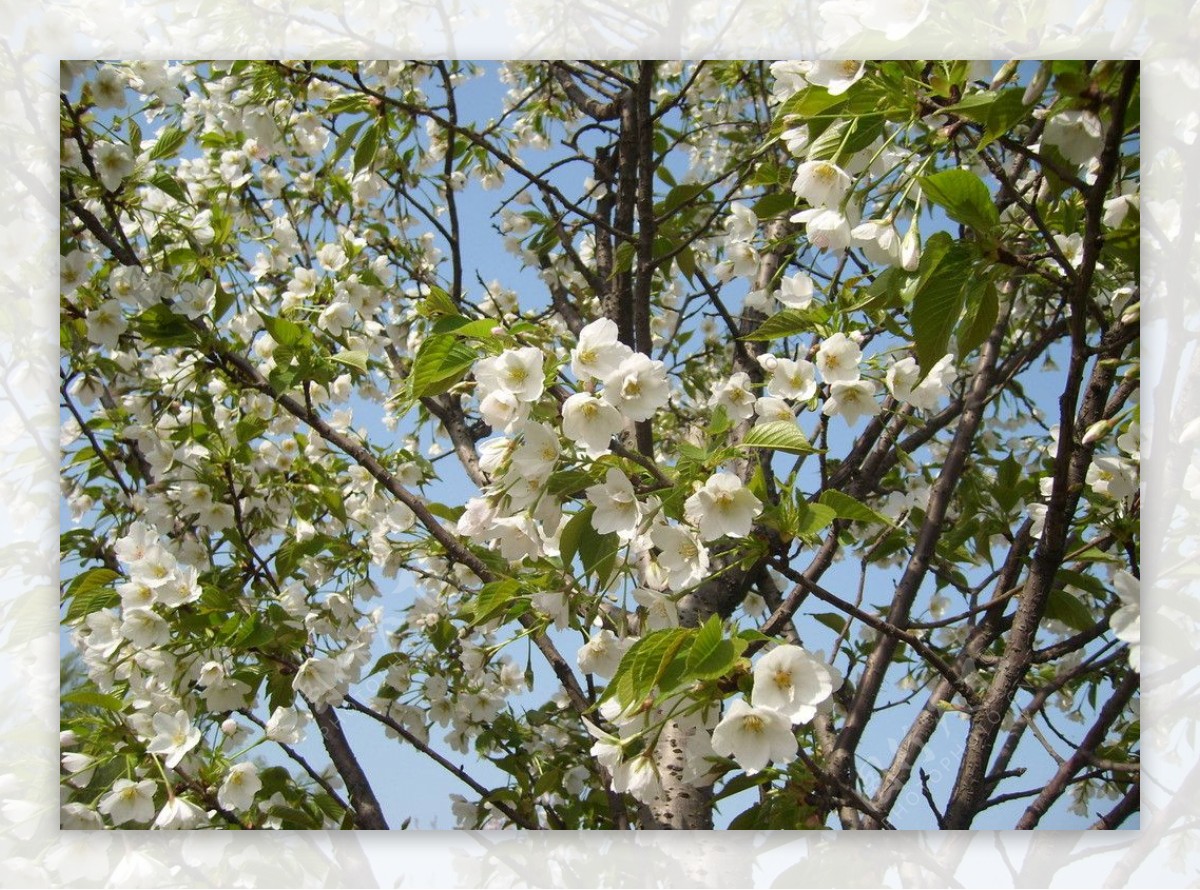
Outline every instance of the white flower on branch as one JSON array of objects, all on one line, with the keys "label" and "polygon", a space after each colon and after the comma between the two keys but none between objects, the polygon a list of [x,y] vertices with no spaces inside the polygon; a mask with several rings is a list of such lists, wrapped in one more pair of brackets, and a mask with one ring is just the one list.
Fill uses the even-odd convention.
[{"label": "white flower on branch", "polygon": [[917,382],[920,376],[920,369],[913,357],[906,357],[894,363],[887,373],[886,378],[887,387],[898,401],[923,410],[932,410],[936,408],[939,400],[948,394],[948,386],[955,379],[956,373],[953,366],[954,358],[953,354],[948,354],[936,363],[924,380]]},{"label": "white flower on branch", "polygon": [[591,486],[586,489],[587,498],[595,507],[591,522],[594,529],[601,534],[615,532],[626,541],[633,536],[642,517],[642,512],[631,482],[622,471],[611,466],[606,473],[605,483]]},{"label": "white flower on branch", "polygon": [[578,651],[576,659],[581,671],[605,678],[613,676],[624,654],[635,641],[631,638],[619,638],[610,630],[605,628],[592,635]]},{"label": "white flower on branch", "polygon": [[782,358],[774,361],[769,368],[764,367],[771,375],[766,388],[769,394],[776,397],[789,400],[806,401],[816,395],[817,387],[814,364],[804,359],[793,360]]},{"label": "white flower on branch", "polygon": [[111,791],[99,801],[97,808],[99,812],[109,817],[114,826],[130,822],[148,822],[156,815],[153,800],[156,785],[151,779],[144,779],[136,782],[122,778],[116,780]]},{"label": "white flower on branch", "polygon": [[1113,575],[1114,587],[1122,604],[1110,617],[1109,623],[1115,637],[1129,645],[1129,664],[1136,671],[1140,671],[1140,581],[1128,571],[1118,570]]},{"label": "white flower on branch", "polygon": [[792,222],[804,224],[807,237],[814,247],[820,250],[843,251],[851,244],[851,223],[845,214],[838,210],[821,208],[812,208],[795,214],[790,218]]},{"label": "white flower on branch", "polygon": [[103,186],[110,192],[118,191],[123,181],[131,175],[134,169],[134,161],[131,150],[126,145],[109,142],[100,142],[94,147],[93,156],[97,172]]},{"label": "white flower on branch", "polygon": [[813,208],[831,208],[839,206],[852,184],[852,179],[843,169],[827,160],[807,161],[799,165],[792,188],[797,197],[805,201]]},{"label": "white flower on branch", "polygon": [[614,321],[604,318],[590,323],[580,330],[577,344],[571,353],[571,368],[577,379],[584,381],[591,379],[603,379],[616,371],[623,361],[632,354],[632,350],[625,344],[618,341],[618,327]]},{"label": "white flower on branch", "polygon": [[709,552],[695,532],[683,527],[672,525],[657,525],[651,531],[650,536],[653,543],[660,551],[657,561],[667,573],[667,586],[673,590],[682,590],[702,580],[707,574],[709,566]]},{"label": "white flower on branch", "polygon": [[755,397],[751,389],[751,381],[747,372],[737,371],[727,381],[715,383],[709,402],[711,408],[723,407],[730,418],[736,421],[745,420],[753,416]]},{"label": "white flower on branch", "polygon": [[535,401],[544,392],[543,353],[535,347],[522,347],[517,349],[507,349],[497,357],[484,359],[476,363],[474,373],[480,387],[486,394],[507,393],[523,404]]},{"label": "white flower on branch", "polygon": [[787,717],[778,711],[762,707],[755,707],[738,698],[729,707],[725,715],[713,731],[711,742],[713,750],[717,755],[732,757],[747,775],[754,775],[764,769],[768,763],[787,764],[796,758],[798,743]]},{"label": "white flower on branch", "polygon": [[562,408],[562,430],[564,436],[584,449],[589,457],[597,457],[608,452],[612,438],[624,428],[624,419],[613,405],[588,393],[576,393],[566,399]]},{"label": "white flower on branch", "polygon": [[175,714],[157,713],[152,717],[152,726],[156,734],[146,748],[149,753],[166,756],[165,765],[169,768],[174,768],[190,750],[200,743],[201,735],[200,730],[194,726],[186,711],[178,710]]},{"label": "white flower on branch", "polygon": [[875,398],[877,388],[875,383],[869,380],[862,379],[852,382],[836,382],[831,385],[831,394],[822,408],[822,413],[829,417],[841,415],[852,428],[862,416],[877,416],[882,408]]},{"label": "white flower on branch", "polygon": [[754,666],[751,702],[755,707],[777,711],[795,724],[808,722],[817,714],[818,708],[840,685],[840,676],[836,679],[829,667],[799,646],[791,645],[780,645],[763,656]]},{"label": "white flower on branch", "polygon": [[1085,110],[1064,110],[1055,114],[1046,121],[1042,139],[1043,144],[1055,146],[1065,159],[1076,165],[1082,165],[1090,161],[1098,154],[1103,143],[1103,124],[1093,112]]},{"label": "white flower on branch", "polygon": [[603,398],[615,407],[625,417],[636,422],[649,420],[659,408],[666,404],[670,396],[670,389],[664,364],[641,353],[633,353],[621,362],[613,372],[604,378]]},{"label": "white flower on branch", "polygon": [[860,378],[859,364],[862,357],[861,350],[855,340],[843,333],[839,332],[833,334],[824,340],[818,350],[816,358],[816,365],[824,380],[829,383],[848,383],[856,381]]},{"label": "white flower on branch", "polygon": [[707,542],[726,536],[738,538],[749,534],[755,517],[761,512],[762,505],[756,496],[745,487],[739,478],[731,473],[722,471],[710,476],[703,485],[685,501],[684,509],[687,520],[698,528],[702,540]]},{"label": "white flower on branch", "polygon": [[800,309],[805,309],[811,304],[814,291],[814,285],[811,277],[801,272],[781,279],[779,290],[775,291],[774,296],[778,301],[789,308]]}]

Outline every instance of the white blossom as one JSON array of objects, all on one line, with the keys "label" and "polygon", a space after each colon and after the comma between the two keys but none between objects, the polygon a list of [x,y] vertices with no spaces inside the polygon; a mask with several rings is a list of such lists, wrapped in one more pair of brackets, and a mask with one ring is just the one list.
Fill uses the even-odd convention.
[{"label": "white blossom", "polygon": [[610,403],[587,393],[576,393],[566,399],[562,408],[562,430],[564,436],[583,448],[589,457],[595,458],[608,452],[612,438],[624,428],[625,421],[618,410]]},{"label": "white blossom", "polygon": [[586,489],[587,498],[595,507],[591,521],[594,529],[601,534],[616,532],[623,538],[627,540],[633,536],[641,519],[642,512],[631,482],[623,472],[615,467],[610,467],[606,474],[605,483],[591,486]]},{"label": "white blossom", "polygon": [[100,800],[97,808],[99,812],[109,817],[114,826],[130,822],[148,822],[156,815],[153,800],[156,785],[151,779],[144,779],[136,782],[122,778],[116,780],[111,791]]},{"label": "white blossom", "polygon": [[109,142],[98,142],[93,149],[93,157],[98,175],[105,189],[111,192],[118,191],[122,183],[134,171],[134,160],[130,148],[126,145]]},{"label": "white blossom", "polygon": [[252,762],[247,761],[236,764],[229,769],[224,780],[218,790],[218,804],[228,810],[243,811],[251,808],[255,795],[262,789],[262,782],[258,775],[257,768]]},{"label": "white blossom", "polygon": [[619,639],[611,630],[605,628],[590,637],[577,653],[577,663],[581,671],[605,678],[612,677],[625,652],[629,649],[633,642],[630,638]]},{"label": "white blossom", "polygon": [[544,392],[543,356],[542,351],[534,347],[523,347],[516,349],[507,349],[498,356],[481,360],[475,364],[475,376],[480,387],[487,393],[508,393],[521,403],[534,402]]},{"label": "white blossom", "polygon": [[190,750],[200,743],[201,737],[200,730],[194,726],[186,711],[178,710],[175,714],[155,713],[151,723],[156,734],[147,745],[147,751],[153,754],[166,755],[165,765],[169,768],[174,768]]},{"label": "white blossom", "polygon": [[1078,165],[1082,165],[1098,155],[1103,142],[1103,124],[1093,112],[1085,110],[1064,110],[1055,114],[1046,121],[1042,139],[1043,144],[1055,146],[1068,161]]},{"label": "white blossom", "polygon": [[593,321],[580,330],[577,344],[571,353],[571,368],[577,379],[584,381],[591,379],[603,379],[616,371],[623,361],[632,354],[632,350],[625,344],[618,341],[618,326],[610,319],[605,318]]},{"label": "white blossom", "polygon": [[626,418],[633,421],[646,421],[669,400],[670,391],[665,367],[661,361],[653,360],[641,353],[633,353],[621,362],[613,372],[604,378],[603,398],[615,407]]},{"label": "white blossom", "polygon": [[954,358],[953,354],[948,354],[937,362],[923,381],[917,383],[921,370],[913,357],[906,357],[894,363],[887,373],[886,378],[887,387],[898,401],[923,410],[932,410],[936,408],[939,400],[948,394],[948,386],[955,379],[956,373],[953,366]]},{"label": "white blossom", "polygon": [[683,527],[672,525],[657,525],[651,531],[650,536],[654,545],[659,548],[658,563],[667,571],[667,586],[673,590],[682,590],[702,580],[707,574],[709,566],[709,552],[695,532]]},{"label": "white blossom", "polygon": [[881,407],[875,398],[876,386],[871,380],[862,379],[852,382],[838,382],[831,384],[831,394],[822,408],[822,413],[828,416],[842,416],[850,426],[854,426],[863,415],[872,416],[879,414]]},{"label": "white blossom", "polygon": [[824,340],[818,350],[816,358],[816,365],[823,379],[829,383],[849,383],[859,380],[861,373],[859,367],[862,355],[861,350],[856,342],[845,334],[838,331]]},{"label": "white blossom", "polygon": [[729,379],[715,384],[709,403],[711,408],[723,407],[730,418],[735,421],[745,420],[753,416],[755,397],[751,389],[751,381],[747,372],[739,371],[731,375]]},{"label": "white blossom", "polygon": [[775,292],[776,299],[785,306],[796,309],[805,309],[811,304],[814,291],[814,285],[812,280],[809,276],[801,273],[784,277],[780,282],[780,289]]},{"label": "white blossom", "polygon": [[1140,671],[1140,581],[1129,572],[1118,569],[1113,575],[1113,584],[1122,604],[1109,618],[1109,623],[1115,637],[1129,645],[1129,664],[1136,671]]},{"label": "white blossom", "polygon": [[807,161],[799,165],[792,188],[797,197],[805,201],[813,208],[833,208],[839,206],[852,184],[852,179],[843,169],[827,160]]},{"label": "white blossom", "polygon": [[790,216],[791,222],[804,223],[806,235],[813,246],[820,250],[843,251],[851,245],[851,224],[846,215],[837,209],[811,208]]},{"label": "white blossom", "polygon": [[703,541],[711,541],[723,536],[744,537],[749,534],[755,517],[761,512],[762,506],[757,497],[745,487],[739,478],[731,473],[722,471],[711,475],[702,486],[685,501],[685,515],[688,521],[698,528]]},{"label": "white blossom", "polygon": [[209,815],[205,810],[188,800],[179,796],[175,796],[168,799],[150,827],[156,830],[190,830],[198,828],[209,822]]},{"label": "white blossom", "polygon": [[784,765],[796,758],[798,743],[787,717],[775,710],[753,706],[738,698],[729,707],[725,715],[713,731],[711,742],[714,752],[719,755],[732,757],[749,776],[763,770],[769,761]]},{"label": "white blossom", "polygon": [[834,678],[827,666],[797,645],[779,645],[763,656],[754,666],[751,702],[755,707],[777,711],[794,724],[809,722],[816,714],[818,706],[829,697],[839,684],[834,684]]},{"label": "white blossom", "polygon": [[1138,492],[1138,482],[1136,468],[1131,462],[1119,457],[1111,456],[1096,456],[1089,467],[1084,481],[1098,494],[1106,495],[1117,500],[1123,500]]},{"label": "white blossom", "polygon": [[783,399],[803,401],[810,399],[816,394],[817,388],[814,365],[806,360],[777,359],[770,371],[771,375],[766,388],[769,394]]},{"label": "white blossom", "polygon": [[901,266],[901,239],[891,220],[870,220],[861,223],[851,230],[851,236],[855,244],[861,247],[868,261],[880,265]]},{"label": "white blossom", "polygon": [[810,84],[827,88],[831,95],[841,95],[865,74],[865,62],[861,60],[845,59],[847,60],[825,60],[812,62],[804,75]]}]

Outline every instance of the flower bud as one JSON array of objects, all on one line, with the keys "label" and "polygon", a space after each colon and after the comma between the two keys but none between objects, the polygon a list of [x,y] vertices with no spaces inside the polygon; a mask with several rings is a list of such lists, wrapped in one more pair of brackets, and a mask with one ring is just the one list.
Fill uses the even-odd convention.
[{"label": "flower bud", "polygon": [[1098,421],[1089,427],[1082,438],[1082,444],[1087,445],[1092,443],[1102,438],[1111,427],[1111,421]]},{"label": "flower bud", "polygon": [[901,266],[905,271],[912,272],[918,268],[921,253],[919,228],[916,219],[914,218],[901,243]]}]

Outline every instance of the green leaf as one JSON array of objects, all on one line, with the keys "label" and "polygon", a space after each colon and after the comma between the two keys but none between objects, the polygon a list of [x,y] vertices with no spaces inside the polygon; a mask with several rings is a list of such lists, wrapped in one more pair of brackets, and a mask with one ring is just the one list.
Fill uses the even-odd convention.
[{"label": "green leaf", "polygon": [[356,93],[336,97],[327,104],[326,113],[331,116],[342,113],[365,113],[370,111],[372,107],[370,98],[362,94]]},{"label": "green leaf", "polygon": [[546,484],[547,492],[557,497],[573,497],[579,494],[587,487],[595,483],[596,479],[588,471],[577,469],[569,469],[552,473]]},{"label": "green leaf", "polygon": [[120,603],[120,596],[115,589],[109,586],[92,586],[75,593],[72,597],[65,616],[63,622],[67,624],[72,624],[82,620],[94,612],[115,607]]},{"label": "green leaf", "polygon": [[160,169],[148,180],[149,184],[157,188],[175,200],[181,203],[190,203],[187,193],[183,186],[168,172]]},{"label": "green leaf", "polygon": [[87,707],[95,707],[114,712],[120,712],[124,707],[122,700],[115,696],[87,690],[78,690],[61,696],[61,702],[79,705]]},{"label": "green leaf", "polygon": [[581,533],[578,552],[585,574],[595,576],[600,587],[606,587],[615,566],[617,553],[620,547],[619,536],[614,532],[599,534],[593,527],[589,517],[588,523]]},{"label": "green leaf", "polygon": [[431,286],[427,295],[418,307],[418,312],[421,316],[433,319],[438,319],[444,316],[460,317],[458,308],[447,292],[439,287]]},{"label": "green leaf", "polygon": [[837,517],[835,510],[829,506],[799,501],[792,510],[787,511],[788,530],[793,536],[802,538],[811,536],[832,524]]},{"label": "green leaf", "polygon": [[696,274],[696,263],[694,251],[691,247],[686,247],[676,255],[675,260],[681,273],[691,282],[694,282]]},{"label": "green leaf", "polygon": [[999,315],[999,303],[997,290],[994,281],[988,280],[979,288],[972,289],[967,296],[965,312],[956,332],[959,358],[967,356],[986,340],[994,327]]},{"label": "green leaf", "polygon": [[743,337],[744,340],[759,341],[778,339],[796,334],[812,332],[813,328],[813,318],[808,311],[788,308],[777,313],[764,321],[762,325],[751,333]]},{"label": "green leaf", "polygon": [[818,613],[811,616],[815,620],[839,634],[845,629],[846,624],[846,620],[842,615],[835,613]]},{"label": "green leaf", "polygon": [[809,442],[796,423],[787,421],[772,421],[757,424],[749,430],[739,447],[744,448],[768,448],[793,454],[804,455],[819,452]]},{"label": "green leaf", "polygon": [[187,133],[176,127],[170,126],[165,128],[159,133],[154,145],[148,156],[150,160],[158,160],[174,154],[183,145],[187,138]]},{"label": "green leaf", "polygon": [[198,342],[199,336],[186,317],[174,313],[165,305],[159,304],[151,307],[140,314],[135,321],[135,326],[138,333],[147,344],[161,347],[192,346]]},{"label": "green leaf", "polygon": [[67,588],[67,595],[72,596],[90,591],[100,587],[108,586],[114,581],[122,577],[119,573],[105,567],[96,567],[88,570],[73,578]]},{"label": "green leaf", "polygon": [[732,419],[729,416],[727,411],[723,405],[718,405],[712,413],[709,421],[708,436],[709,440],[714,440],[724,435],[733,425]]},{"label": "green leaf", "polygon": [[564,568],[570,572],[575,557],[578,553],[584,530],[591,527],[591,519],[595,507],[590,505],[585,507],[573,516],[564,526],[559,538],[559,547],[560,555]]},{"label": "green leaf", "polygon": [[305,331],[299,324],[286,319],[260,314],[265,328],[275,342],[281,346],[288,347],[294,347],[302,341]]},{"label": "green leaf", "polygon": [[368,371],[368,353],[364,350],[345,350],[331,356],[332,361],[352,367],[356,368],[364,372]]},{"label": "green leaf", "polygon": [[771,781],[773,775],[768,771],[761,771],[751,775],[743,773],[739,774],[730,779],[714,797],[714,801],[718,801]]},{"label": "green leaf", "polygon": [[1031,107],[1025,105],[1023,98],[1024,89],[1017,87],[1002,90],[996,101],[990,106],[985,124],[985,133],[978,146],[979,151],[994,141],[1011,132],[1031,111]]},{"label": "green leaf", "polygon": [[928,264],[924,255],[919,272],[919,280],[913,301],[911,317],[916,354],[922,377],[947,353],[951,335],[957,324],[966,301],[966,290],[975,284],[970,274],[973,254],[969,245],[959,242],[949,243],[936,253],[930,252]]},{"label": "green leaf", "polygon": [[223,287],[218,280],[216,283],[214,307],[212,313],[214,321],[219,322],[228,312],[233,305],[235,300],[233,295]]},{"label": "green leaf", "polygon": [[989,109],[998,98],[1000,94],[989,90],[979,90],[968,94],[960,101],[943,109],[947,113],[952,113],[979,123],[986,121]]},{"label": "green leaf", "polygon": [[753,205],[752,210],[759,219],[767,219],[778,216],[784,213],[793,211],[796,207],[796,199],[794,194],[789,192],[768,194],[761,198]]},{"label": "green leaf", "polygon": [[667,194],[660,205],[656,208],[656,215],[661,216],[667,215],[702,195],[709,189],[707,185],[695,183],[690,183],[673,187]]},{"label": "green leaf", "polygon": [[64,624],[73,624],[84,619],[93,612],[99,612],[103,609],[113,608],[121,602],[121,597],[110,584],[121,576],[107,569],[92,569],[72,582],[70,593],[71,605],[67,607],[67,613],[64,619]]},{"label": "green leaf", "polygon": [[353,170],[356,175],[365,168],[369,168],[374,161],[380,145],[380,125],[378,121],[373,121],[361,131],[353,156]]},{"label": "green leaf", "polygon": [[459,315],[440,317],[432,327],[432,334],[452,334],[457,337],[484,340],[494,340],[495,336],[493,332],[497,323],[490,319],[483,319],[471,320]]},{"label": "green leaf", "polygon": [[394,651],[386,653],[379,658],[371,669],[365,676],[368,678],[388,670],[394,664],[408,661],[409,657],[406,653]]},{"label": "green leaf", "polygon": [[699,630],[688,652],[683,679],[687,681],[716,679],[724,675],[732,668],[747,645],[747,641],[738,638],[726,639],[720,618],[714,613]]},{"label": "green leaf", "polygon": [[996,482],[992,494],[997,504],[1006,512],[1011,511],[1020,499],[1020,490],[1018,485],[1022,470],[1021,465],[1012,454],[999,463],[997,470]]},{"label": "green leaf", "polygon": [[1086,631],[1092,628],[1096,621],[1091,612],[1080,600],[1073,595],[1060,588],[1055,588],[1049,593],[1044,617],[1059,621],[1076,631]]},{"label": "green leaf", "polygon": [[818,502],[833,509],[839,519],[887,525],[893,525],[887,517],[857,500],[851,496],[835,490],[830,489],[822,492]]},{"label": "green leaf", "polygon": [[945,111],[984,125],[984,131],[977,146],[978,152],[997,139],[1009,133],[1033,110],[1023,102],[1024,89],[1020,87],[1010,87],[998,92],[983,90],[970,94],[957,103],[947,107]]},{"label": "green leaf", "polygon": [[689,637],[696,633],[695,629],[671,628],[653,632],[634,643],[623,657],[602,698],[607,698],[615,695],[622,705],[627,707],[643,701],[651,692]]},{"label": "green leaf", "polygon": [[366,120],[359,120],[348,125],[339,135],[336,141],[334,149],[327,162],[327,169],[332,169],[349,150],[355,139],[359,130],[366,124]]},{"label": "green leaf", "polygon": [[807,161],[832,160],[838,153],[843,141],[854,124],[853,120],[848,121],[843,119],[834,121],[810,144],[807,154]]},{"label": "green leaf", "polygon": [[793,95],[779,107],[772,122],[772,136],[777,137],[785,130],[800,124],[821,113],[840,107],[845,101],[845,96],[833,96],[823,87],[810,86]]},{"label": "green leaf", "polygon": [[474,620],[478,623],[484,623],[504,612],[517,598],[521,589],[517,581],[509,578],[501,581],[493,582],[484,585],[471,603],[471,609]]},{"label": "green leaf", "polygon": [[423,342],[414,359],[409,381],[411,395],[414,399],[443,392],[450,388],[480,356],[477,351],[455,336],[442,334],[430,336]]},{"label": "green leaf", "polygon": [[967,169],[958,168],[946,170],[920,178],[919,182],[927,198],[945,209],[948,215],[954,220],[983,232],[989,232],[998,225],[999,216],[988,188],[979,176]]}]

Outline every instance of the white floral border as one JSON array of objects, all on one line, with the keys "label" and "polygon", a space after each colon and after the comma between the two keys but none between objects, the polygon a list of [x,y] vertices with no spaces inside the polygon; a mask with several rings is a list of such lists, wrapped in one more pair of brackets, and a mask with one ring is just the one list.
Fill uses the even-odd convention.
[{"label": "white floral border", "polygon": [[[1200,833],[1194,812],[1200,786],[1195,739],[1200,706],[1197,678],[1197,504],[1181,485],[1186,468],[1200,459],[1200,388],[1200,261],[1196,245],[1200,176],[1195,164],[1200,123],[1200,66],[1194,60],[1200,13],[1172,0],[944,0],[836,0],[790,4],[771,0],[523,0],[495,4],[478,0],[178,0],[174,3],[0,0],[6,34],[0,47],[0,257],[0,481],[0,701],[0,883],[16,886],[357,886],[889,886],[1004,885],[1177,886],[1194,882]],[[181,57],[646,57],[823,57],[1142,58],[1143,63],[1144,382],[1143,742],[1145,782],[1141,830],[1089,835],[1077,832],[872,834],[716,833],[707,836],[453,832],[390,833],[162,834],[57,832],[57,481],[55,220],[57,60],[63,58],[164,58]]]}]

